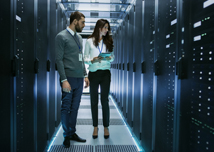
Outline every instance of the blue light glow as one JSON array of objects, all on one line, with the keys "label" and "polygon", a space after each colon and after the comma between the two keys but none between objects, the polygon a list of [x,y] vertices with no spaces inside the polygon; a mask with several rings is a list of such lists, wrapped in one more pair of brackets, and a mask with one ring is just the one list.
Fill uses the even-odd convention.
[{"label": "blue light glow", "polygon": [[48,148],[47,152],[49,152],[56,138],[57,137],[60,130],[62,126],[60,125],[59,129],[57,130],[56,135],[55,135],[50,143],[49,147]]},{"label": "blue light glow", "polygon": [[140,145],[138,142],[138,139],[133,135],[135,134],[132,134],[131,128],[130,128],[128,124],[127,126],[127,124],[124,120],[124,118],[121,113],[121,112],[117,106],[117,105],[114,100],[112,96],[110,94],[109,96],[117,110],[120,116],[124,123],[127,128],[128,131],[134,142],[137,147],[139,152],[144,152],[144,150]]}]

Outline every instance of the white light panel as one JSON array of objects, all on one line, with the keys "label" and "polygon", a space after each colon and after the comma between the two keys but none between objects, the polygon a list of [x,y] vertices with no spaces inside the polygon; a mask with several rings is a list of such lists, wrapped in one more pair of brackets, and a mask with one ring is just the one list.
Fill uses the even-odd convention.
[{"label": "white light panel", "polygon": [[177,23],[177,19],[176,19],[172,21],[171,22],[171,26]]},{"label": "white light panel", "polygon": [[201,21],[197,22],[194,24],[194,28],[201,26]]},{"label": "white light panel", "polygon": [[207,1],[203,3],[203,8],[205,8],[213,4],[214,4],[214,0],[207,0]]},{"label": "white light panel", "polygon": [[198,41],[201,40],[201,35],[197,36],[195,36],[194,39],[194,41]]}]

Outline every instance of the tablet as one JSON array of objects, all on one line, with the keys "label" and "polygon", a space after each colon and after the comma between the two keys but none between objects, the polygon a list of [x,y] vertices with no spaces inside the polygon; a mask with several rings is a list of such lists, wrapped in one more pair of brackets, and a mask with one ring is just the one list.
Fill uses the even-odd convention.
[{"label": "tablet", "polygon": [[99,56],[103,57],[107,57],[111,56],[111,53],[100,53]]}]

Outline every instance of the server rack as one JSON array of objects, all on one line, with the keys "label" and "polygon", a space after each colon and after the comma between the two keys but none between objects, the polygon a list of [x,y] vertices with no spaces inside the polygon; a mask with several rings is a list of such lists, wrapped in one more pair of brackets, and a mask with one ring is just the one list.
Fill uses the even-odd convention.
[{"label": "server rack", "polygon": [[155,0],[151,0],[153,1],[145,1],[144,19],[144,23],[146,23],[144,26],[144,34],[142,40],[144,44],[143,50],[145,50],[141,53],[143,53],[145,65],[144,81],[143,98],[143,106],[142,111],[143,109],[142,123],[143,121],[142,129],[142,133],[141,137],[142,145],[145,151],[152,151],[152,128],[153,108],[153,89],[154,63],[154,46],[155,22],[154,24],[155,18]]},{"label": "server rack", "polygon": [[[142,44],[140,47],[136,45],[134,57],[130,57],[130,52],[127,62],[127,67],[124,68],[124,73],[128,73],[127,78],[124,74],[124,82],[128,82],[127,96],[120,98],[127,101],[121,101],[126,104],[127,110],[123,110],[124,114],[127,118],[129,125],[133,128],[133,132],[140,141],[145,151],[171,151],[175,152],[182,151],[213,151],[213,124],[212,120],[213,96],[213,27],[213,12],[214,2],[210,0],[197,1],[169,0],[162,1],[158,0],[142,0],[142,11],[138,10],[140,6],[141,1],[136,1],[136,25],[131,18],[133,11],[132,9],[129,14],[130,23],[125,22],[125,28],[128,32],[124,37],[133,38],[134,28],[136,33],[139,25],[142,21]],[[131,100],[132,92],[131,88],[132,76],[134,72],[134,101]],[[127,41],[125,49],[129,50],[134,43]],[[138,84],[142,84],[140,90],[141,95],[139,100]],[[136,68],[131,69],[133,63],[136,63]],[[132,115],[132,107],[134,104],[134,115]],[[142,13],[142,19],[137,20],[141,14],[138,13]],[[138,119],[138,113],[140,113],[142,118]],[[131,119],[134,118],[134,122],[132,127]],[[141,59],[136,55],[141,53]],[[139,70],[139,66],[142,73],[140,77]],[[140,123],[136,122],[140,119]]]},{"label": "server rack", "polygon": [[129,39],[128,44],[129,53],[128,58],[128,63],[127,67],[128,71],[128,98],[127,96],[128,102],[127,101],[128,106],[127,117],[127,121],[130,126],[133,126],[133,107],[132,103],[133,99],[133,68],[133,60],[134,50],[133,46],[134,46],[133,42],[134,34],[133,35],[134,27],[134,10],[133,6],[129,14],[129,29],[127,37]]},{"label": "server rack", "polygon": [[128,81],[127,77],[128,77],[127,71],[128,71],[127,69],[128,61],[127,59],[129,55],[128,42],[129,40],[125,32],[126,31],[127,31],[130,29],[128,28],[129,24],[128,17],[125,17],[124,22],[124,28],[123,26],[124,32],[124,36],[123,34],[124,40],[124,60],[123,65],[124,63],[123,67],[124,73],[123,71],[124,75],[124,83],[123,81],[124,87],[124,91],[122,99],[123,99],[123,114],[125,118],[127,118],[128,106],[127,102],[128,100],[127,96],[128,92],[127,93],[128,87]]},{"label": "server rack", "polygon": [[[120,108],[122,109],[122,104],[123,104],[121,96],[122,92],[122,80],[123,82],[122,75],[122,70],[121,65],[123,58],[122,59],[123,55],[123,48],[122,50],[123,46],[122,48],[123,44],[122,46],[123,41],[119,41],[118,44],[119,42],[119,47],[118,52],[119,56],[118,57],[118,83],[119,81],[118,90],[118,103]],[[120,25],[119,31],[119,35],[123,35],[122,27]]]},{"label": "server rack", "polygon": [[[189,78],[190,82],[189,83],[191,87],[191,95],[190,106],[188,110],[190,114],[190,136],[189,134],[190,145],[189,149],[196,152],[201,151],[210,151],[210,152],[214,150],[213,139],[214,139],[213,132],[214,124],[212,120],[213,118],[213,105],[214,107],[213,100],[213,71],[214,67],[213,56],[214,58],[213,52],[213,48],[214,44],[213,39],[214,38],[213,17],[214,2],[212,1],[202,0],[204,1],[195,1],[195,3],[192,3],[191,22],[191,44],[192,44],[191,48],[191,52],[192,60],[190,60],[192,65],[191,70],[191,74]],[[182,93],[185,94],[185,92]]]},{"label": "server rack", "polygon": [[54,45],[54,38],[56,34],[56,2],[52,0],[43,1],[39,0],[21,0],[17,1],[3,1],[1,7],[1,32],[4,36],[3,43],[1,46],[1,57],[3,57],[1,64],[2,69],[1,74],[1,96],[2,98],[0,110],[2,114],[3,126],[1,134],[1,144],[0,148],[6,151],[19,151],[23,152],[28,151],[44,151],[54,132],[60,121],[59,113],[55,116],[55,111],[57,103],[60,104],[60,89],[55,87],[55,83],[58,76],[55,70]]},{"label": "server rack", "polygon": [[133,93],[134,99],[134,104],[133,123],[133,131],[137,138],[140,139],[141,137],[140,129],[141,125],[140,126],[141,112],[141,103],[140,99],[141,93],[141,56],[142,50],[141,45],[142,41],[142,33],[141,35],[142,27],[142,1],[136,1],[135,12],[135,22],[134,41],[135,50],[134,57],[135,59],[133,64],[134,80],[134,95]]}]

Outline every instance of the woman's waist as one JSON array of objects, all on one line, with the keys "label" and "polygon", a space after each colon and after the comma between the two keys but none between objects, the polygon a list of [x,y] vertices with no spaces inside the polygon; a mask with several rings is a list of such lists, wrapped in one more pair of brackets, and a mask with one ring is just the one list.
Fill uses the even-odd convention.
[{"label": "woman's waist", "polygon": [[103,64],[99,63],[101,64],[97,63],[99,64],[94,64],[90,65],[88,69],[89,69],[89,71],[93,72],[99,70],[110,70],[111,64]]}]

